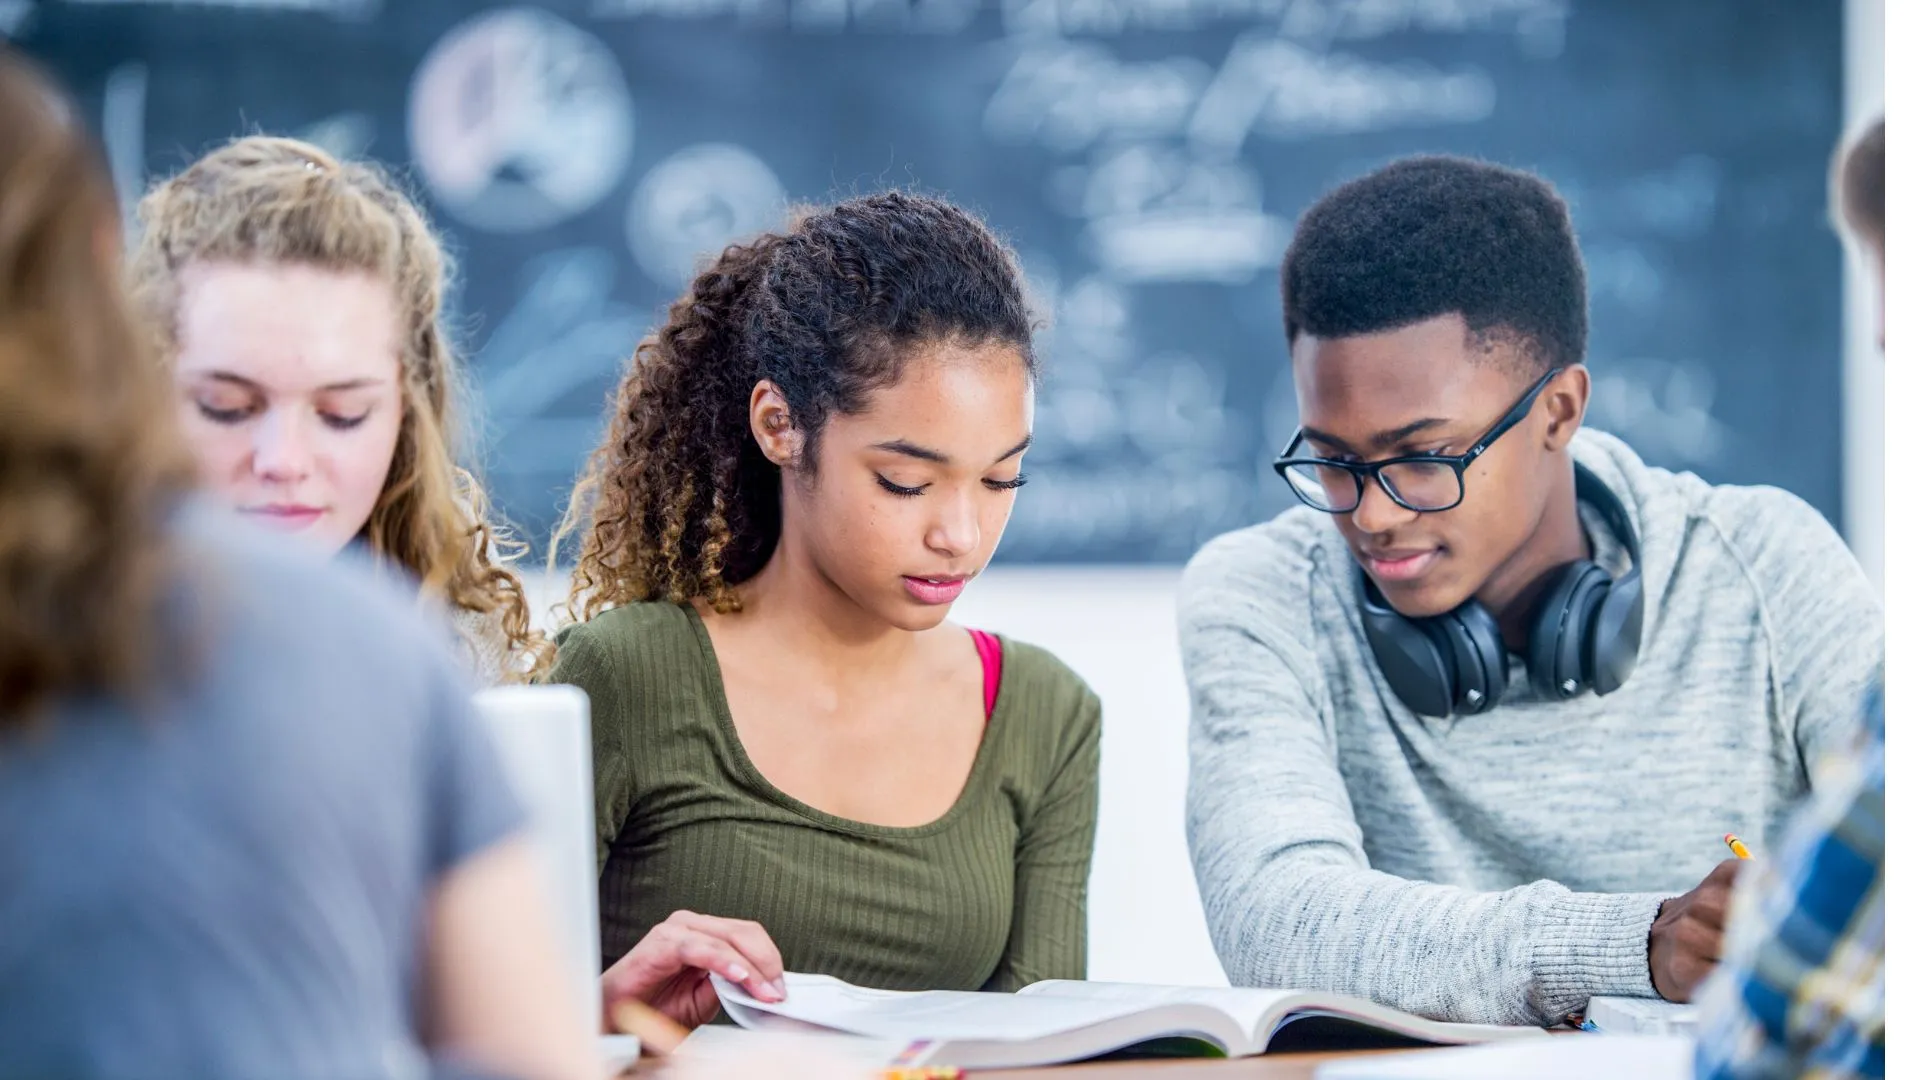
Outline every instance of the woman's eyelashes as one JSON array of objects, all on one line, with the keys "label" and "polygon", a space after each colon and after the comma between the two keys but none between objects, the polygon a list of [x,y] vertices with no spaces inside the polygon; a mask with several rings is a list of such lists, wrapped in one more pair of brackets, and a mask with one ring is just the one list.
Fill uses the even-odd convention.
[{"label": "woman's eyelashes", "polygon": [[[891,494],[902,497],[914,497],[925,493],[931,484],[911,486],[895,483],[882,474],[876,473],[875,478],[880,487]],[[1008,480],[997,480],[983,477],[982,483],[990,490],[1001,492],[1008,492],[1025,485],[1028,481],[1026,474],[1022,473]]]},{"label": "woman's eyelashes", "polygon": [[[230,425],[242,423],[258,415],[262,410],[262,406],[256,403],[227,407],[203,400],[197,400],[196,405],[204,417],[216,423]],[[346,413],[322,409],[315,412],[324,425],[332,429],[344,431],[353,429],[361,425],[371,413],[371,409],[363,410],[356,414]]]},{"label": "woman's eyelashes", "polygon": [[350,430],[359,426],[368,417],[370,410],[354,415],[345,415],[323,411],[319,414],[323,422],[328,426],[336,430]]},{"label": "woman's eyelashes", "polygon": [[906,486],[895,483],[882,474],[876,473],[875,478],[881,488],[896,496],[907,497],[919,496],[927,490],[928,485]]},{"label": "woman's eyelashes", "polygon": [[223,407],[200,399],[196,404],[203,416],[212,421],[222,424],[237,424],[251,417],[257,411],[250,405],[231,407]]}]

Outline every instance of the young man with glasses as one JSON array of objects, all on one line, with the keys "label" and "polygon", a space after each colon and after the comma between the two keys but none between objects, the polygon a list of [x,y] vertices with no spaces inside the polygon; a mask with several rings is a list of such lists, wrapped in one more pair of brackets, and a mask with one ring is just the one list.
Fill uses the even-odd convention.
[{"label": "young man with glasses", "polygon": [[1724,487],[1647,466],[1618,438],[1580,429],[1588,399],[1585,277],[1564,202],[1538,177],[1456,157],[1400,161],[1333,191],[1302,216],[1282,269],[1282,292],[1302,427],[1275,465],[1305,505],[1209,543],[1186,569],[1178,609],[1192,707],[1188,826],[1192,856],[1215,945],[1235,984],[1339,990],[1440,1019],[1554,1024],[1599,994],[1688,998],[1713,967],[1737,862],[1724,859],[1729,831],[1763,846],[1808,786],[1808,763],[1845,738],[1855,705],[1877,674],[1882,648],[1879,602],[1851,554],[1816,511],[1779,489]]}]

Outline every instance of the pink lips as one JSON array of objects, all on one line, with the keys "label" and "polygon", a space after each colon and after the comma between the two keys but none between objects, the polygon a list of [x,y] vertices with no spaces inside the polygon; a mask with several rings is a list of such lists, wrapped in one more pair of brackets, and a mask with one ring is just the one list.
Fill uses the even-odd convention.
[{"label": "pink lips", "polygon": [[321,518],[325,511],[321,508],[297,504],[268,504],[260,506],[243,507],[241,513],[271,528],[284,531],[298,531],[308,527]]},{"label": "pink lips", "polygon": [[925,577],[903,576],[902,580],[908,593],[921,603],[933,606],[953,604],[965,587],[968,579],[964,577]]},{"label": "pink lips", "polygon": [[1402,582],[1417,578],[1431,566],[1438,554],[1437,548],[1406,554],[1395,553],[1385,556],[1367,555],[1363,556],[1368,569],[1377,580],[1385,582]]}]

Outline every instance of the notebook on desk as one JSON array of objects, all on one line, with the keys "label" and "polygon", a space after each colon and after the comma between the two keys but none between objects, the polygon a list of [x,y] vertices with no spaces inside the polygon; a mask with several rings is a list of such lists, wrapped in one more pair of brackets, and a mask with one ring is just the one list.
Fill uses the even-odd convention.
[{"label": "notebook on desk", "polygon": [[856,987],[830,977],[788,973],[786,1001],[774,1005],[757,1001],[732,984],[714,980],[729,1017],[748,1030],[825,1031],[914,1044],[900,1065],[936,1065],[983,1069],[1052,1065],[1125,1053],[1134,1056],[1240,1057],[1297,1050],[1363,1049],[1463,1044],[1544,1036],[1540,1029],[1440,1023],[1351,997],[1320,992],[1055,981],[1039,982],[1015,994],[943,991],[899,992]]}]

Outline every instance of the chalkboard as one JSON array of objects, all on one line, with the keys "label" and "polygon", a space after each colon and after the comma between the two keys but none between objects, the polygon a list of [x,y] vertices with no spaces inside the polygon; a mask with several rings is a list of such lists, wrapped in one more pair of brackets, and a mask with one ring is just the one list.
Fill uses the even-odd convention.
[{"label": "chalkboard", "polygon": [[1572,203],[1591,279],[1593,423],[1623,435],[1651,461],[1721,481],[1778,483],[1840,520],[1840,250],[1824,219],[1825,158],[1840,126],[1842,9],[1838,0],[790,0],[615,0],[488,8],[457,0],[265,0],[0,2],[0,25],[64,76],[102,129],[125,191],[239,131],[288,132],[404,167],[452,242],[465,275],[458,303],[482,413],[483,466],[500,505],[539,539],[601,426],[608,387],[702,253],[778,220],[786,200],[819,201],[901,184],[947,195],[981,212],[1015,244],[1048,315],[1036,445],[1002,558],[1031,562],[1177,562],[1217,532],[1268,517],[1292,501],[1267,464],[1296,420],[1277,292],[1277,266],[1297,214],[1332,185],[1409,151],[1456,151],[1538,170]]}]

